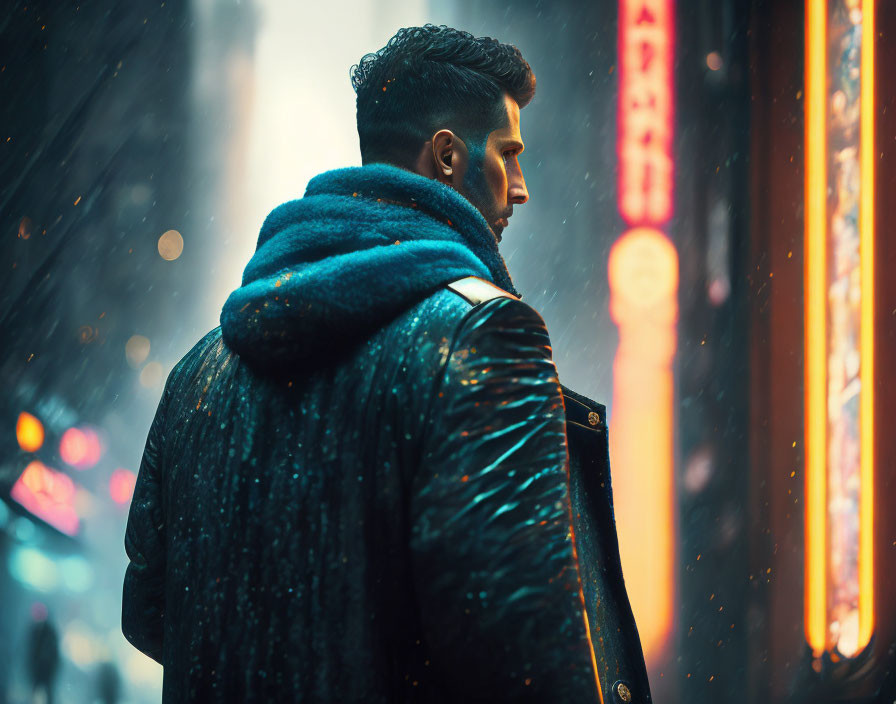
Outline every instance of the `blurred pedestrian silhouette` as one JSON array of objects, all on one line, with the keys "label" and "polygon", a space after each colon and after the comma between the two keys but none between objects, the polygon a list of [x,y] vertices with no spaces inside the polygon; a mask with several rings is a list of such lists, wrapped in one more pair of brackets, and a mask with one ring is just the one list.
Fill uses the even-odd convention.
[{"label": "blurred pedestrian silhouette", "polygon": [[116,665],[112,662],[103,662],[98,666],[96,678],[96,690],[97,694],[96,699],[103,704],[117,704],[121,695],[121,678]]},{"label": "blurred pedestrian silhouette", "polygon": [[42,692],[42,697],[39,701],[52,704],[54,700],[53,690],[60,660],[57,630],[50,621],[46,607],[42,604],[35,604],[32,610],[32,623],[28,633],[28,640],[26,654],[27,661],[26,665],[32,688],[32,703],[36,700],[38,692]]}]

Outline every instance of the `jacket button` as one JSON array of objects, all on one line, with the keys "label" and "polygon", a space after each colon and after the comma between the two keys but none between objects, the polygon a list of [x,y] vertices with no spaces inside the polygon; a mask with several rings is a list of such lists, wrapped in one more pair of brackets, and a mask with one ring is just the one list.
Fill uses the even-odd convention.
[{"label": "jacket button", "polygon": [[633,698],[631,690],[625,682],[620,680],[613,685],[613,691],[618,701],[627,704],[632,701]]},{"label": "jacket button", "polygon": [[590,425],[595,426],[600,422],[600,417],[597,412],[591,411],[588,415],[588,421]]}]

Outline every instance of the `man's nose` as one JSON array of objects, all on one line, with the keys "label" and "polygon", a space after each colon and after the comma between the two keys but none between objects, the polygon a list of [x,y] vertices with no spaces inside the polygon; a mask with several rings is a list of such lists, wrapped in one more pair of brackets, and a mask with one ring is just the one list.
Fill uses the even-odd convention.
[{"label": "man's nose", "polygon": [[508,198],[511,203],[520,205],[526,203],[529,198],[528,192],[523,178],[521,173],[517,173],[510,183],[508,191]]}]

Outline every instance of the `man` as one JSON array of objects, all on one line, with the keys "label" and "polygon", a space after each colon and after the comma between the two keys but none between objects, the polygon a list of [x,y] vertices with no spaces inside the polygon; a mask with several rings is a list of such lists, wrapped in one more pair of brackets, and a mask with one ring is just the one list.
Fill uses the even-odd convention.
[{"label": "man", "polygon": [[604,407],[560,386],[544,321],[516,292],[496,245],[516,206],[529,200],[518,158],[524,147],[518,113],[534,95],[535,76],[516,48],[447,27],[402,28],[381,51],[364,57],[353,72],[363,166],[322,173],[309,183],[304,198],[281,205],[268,216],[242,281],[222,310],[221,327],[210,332],[172,371],[150,432],[125,535],[130,564],[124,583],[123,632],[134,645],[163,664],[165,701],[450,702],[650,702],[640,644],[622,580],[612,510]]}]

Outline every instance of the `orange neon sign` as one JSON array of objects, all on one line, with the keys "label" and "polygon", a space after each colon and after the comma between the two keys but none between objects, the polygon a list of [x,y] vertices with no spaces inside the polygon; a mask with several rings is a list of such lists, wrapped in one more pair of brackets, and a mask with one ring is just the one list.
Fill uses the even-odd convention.
[{"label": "orange neon sign", "polygon": [[675,247],[662,230],[673,211],[673,78],[674,4],[669,0],[621,0],[619,5],[618,208],[630,228],[612,247],[608,267],[611,296],[611,315],[619,330],[619,345],[613,367],[612,423],[609,435],[621,555],[629,595],[648,663],[657,659],[667,642],[673,623],[675,537],[673,367],[676,345],[678,257]]},{"label": "orange neon sign", "polygon": [[816,656],[829,649],[851,658],[870,642],[874,627],[873,516],[874,486],[873,432],[874,338],[874,1],[866,0],[847,9],[841,0],[806,2],[805,205],[805,324],[805,635]]},{"label": "orange neon sign", "polygon": [[863,382],[860,415],[862,501],[860,508],[859,583],[859,637],[857,646],[862,649],[870,640],[874,625],[874,554],[873,550],[874,458],[874,243],[875,226],[874,217],[875,197],[875,109],[874,100],[875,70],[874,52],[875,30],[875,0],[863,0],[861,88],[861,137],[860,150],[861,172],[861,200],[859,216],[861,263],[860,277],[862,292],[861,315],[861,364]]},{"label": "orange neon sign", "polygon": [[826,318],[824,289],[826,285],[826,134],[825,130],[826,74],[826,3],[810,2],[806,4],[806,80],[805,124],[806,136],[805,187],[805,236],[804,255],[805,277],[805,422],[806,444],[805,470],[806,490],[805,528],[807,541],[805,553],[805,627],[807,639],[817,654],[826,648],[826,524],[824,514],[826,502],[825,461],[825,378]]}]

